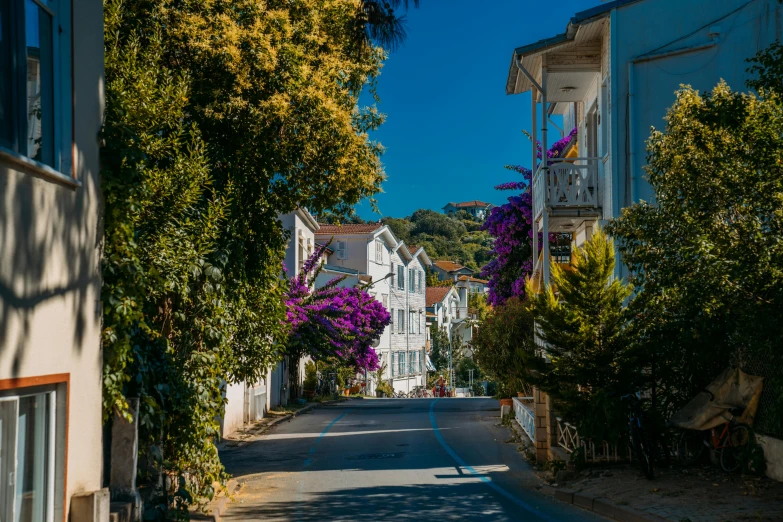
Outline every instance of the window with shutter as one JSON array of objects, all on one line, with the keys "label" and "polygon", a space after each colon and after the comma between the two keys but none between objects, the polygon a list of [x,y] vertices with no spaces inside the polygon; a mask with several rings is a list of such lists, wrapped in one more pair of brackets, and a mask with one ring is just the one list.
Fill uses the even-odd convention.
[{"label": "window with shutter", "polygon": [[404,333],[405,331],[405,317],[404,310],[400,309],[399,311],[398,309],[398,333]]},{"label": "window with shutter", "polygon": [[398,279],[398,288],[402,290],[406,289],[405,288],[405,273],[404,266],[400,265],[399,264],[397,273]]},{"label": "window with shutter", "polygon": [[337,241],[336,244],[336,248],[337,258],[341,260],[347,259],[346,258],[346,242],[344,241]]},{"label": "window with shutter", "polygon": [[409,333],[415,334],[415,324],[414,311],[410,309],[409,314]]},{"label": "window with shutter", "polygon": [[392,356],[391,369],[392,376],[396,376],[397,374],[397,369],[398,355],[396,352],[392,352]]},{"label": "window with shutter", "polygon": [[390,283],[393,288],[395,284],[395,279],[396,275],[395,270],[395,263],[392,262],[391,265],[391,269],[390,274],[391,272]]}]

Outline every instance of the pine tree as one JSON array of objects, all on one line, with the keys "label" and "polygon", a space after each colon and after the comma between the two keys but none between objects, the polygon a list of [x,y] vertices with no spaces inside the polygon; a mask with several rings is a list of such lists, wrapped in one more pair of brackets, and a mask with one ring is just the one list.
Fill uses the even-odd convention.
[{"label": "pine tree", "polygon": [[552,361],[547,370],[540,375],[538,385],[553,397],[560,411],[569,421],[580,423],[580,433],[605,438],[614,438],[606,432],[617,426],[617,420],[622,411],[617,395],[628,391],[633,378],[628,362],[629,349],[628,320],[625,303],[632,293],[632,287],[614,278],[615,259],[613,243],[601,230],[597,230],[575,256],[573,270],[565,270],[552,264],[552,285],[544,292],[532,298],[534,312],[542,339],[547,343],[546,355]]}]

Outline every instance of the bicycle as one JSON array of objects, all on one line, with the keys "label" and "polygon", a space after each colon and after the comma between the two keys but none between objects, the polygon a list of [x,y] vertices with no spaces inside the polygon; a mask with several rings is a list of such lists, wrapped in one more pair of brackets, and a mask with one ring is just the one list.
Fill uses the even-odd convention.
[{"label": "bicycle", "polygon": [[[642,472],[649,479],[654,479],[654,462],[656,459],[656,451],[653,446],[648,435],[648,431],[645,421],[645,414],[641,404],[641,396],[638,393],[621,396],[621,401],[627,401],[630,403],[629,424],[629,433],[632,449]],[[663,459],[668,456],[668,450],[660,441]]]},{"label": "bicycle", "polygon": [[[700,459],[704,451],[708,448],[716,452],[721,468],[728,473],[738,470],[742,465],[746,458],[752,435],[750,427],[745,424],[738,423],[734,420],[745,412],[743,408],[727,408],[731,416],[728,421],[720,425],[704,431],[684,430],[678,441],[677,454],[678,459],[683,466],[692,465]],[[709,393],[712,401],[715,395],[705,389],[704,392]],[[722,426],[719,434],[717,430]]]}]

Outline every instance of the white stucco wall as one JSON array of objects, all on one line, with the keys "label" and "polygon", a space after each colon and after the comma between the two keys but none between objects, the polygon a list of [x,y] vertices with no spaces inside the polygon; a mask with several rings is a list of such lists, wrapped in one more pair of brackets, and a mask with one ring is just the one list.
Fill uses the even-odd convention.
[{"label": "white stucco wall", "polygon": [[[21,383],[56,374],[69,376],[71,383],[58,385],[61,437],[56,448],[58,467],[55,480],[55,520],[62,520],[69,510],[71,496],[77,493],[99,490],[102,486],[102,367],[99,245],[102,237],[99,222],[101,199],[99,183],[98,133],[101,127],[104,91],[102,2],[98,0],[73,1],[73,106],[64,106],[63,110],[73,114],[73,167],[62,174],[74,177],[82,185],[75,187],[47,180],[38,171],[20,167],[6,157],[0,156],[0,340],[0,389],[15,388]],[[67,72],[71,64],[65,63],[61,68]],[[0,395],[17,393],[5,389]],[[67,450],[67,470],[63,469]],[[70,39],[69,30],[64,37]]]}]

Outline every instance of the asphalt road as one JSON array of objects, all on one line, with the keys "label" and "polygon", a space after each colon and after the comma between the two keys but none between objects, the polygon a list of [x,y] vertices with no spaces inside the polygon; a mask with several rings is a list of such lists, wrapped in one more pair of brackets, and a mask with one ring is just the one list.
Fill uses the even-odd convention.
[{"label": "asphalt road", "polygon": [[382,399],[351,401],[319,408],[280,425],[247,446],[226,450],[221,456],[229,472],[246,485],[223,519],[229,521],[419,521],[584,521],[603,520],[592,514],[559,502],[536,491],[533,486],[539,483],[514,444],[504,444],[510,432],[499,424],[498,402],[490,399]]}]

